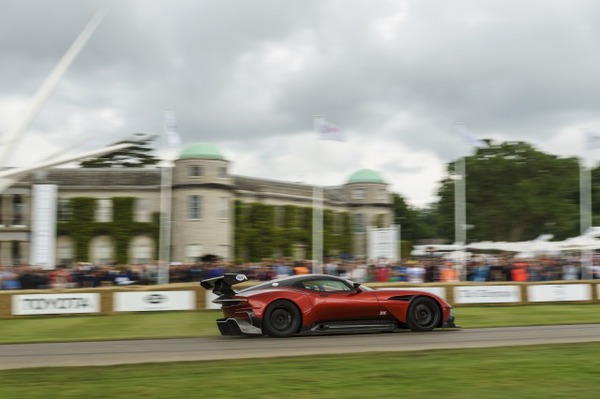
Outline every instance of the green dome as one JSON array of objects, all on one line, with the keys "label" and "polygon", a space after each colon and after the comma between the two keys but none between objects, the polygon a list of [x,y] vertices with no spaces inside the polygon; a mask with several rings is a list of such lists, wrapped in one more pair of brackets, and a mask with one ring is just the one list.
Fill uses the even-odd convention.
[{"label": "green dome", "polygon": [[180,155],[180,159],[190,159],[194,158],[209,159],[222,159],[223,161],[224,157],[220,150],[215,145],[206,143],[196,143],[190,145],[183,149]]},{"label": "green dome", "polygon": [[384,183],[383,179],[379,173],[373,170],[369,169],[361,169],[356,172],[349,177],[348,183]]}]

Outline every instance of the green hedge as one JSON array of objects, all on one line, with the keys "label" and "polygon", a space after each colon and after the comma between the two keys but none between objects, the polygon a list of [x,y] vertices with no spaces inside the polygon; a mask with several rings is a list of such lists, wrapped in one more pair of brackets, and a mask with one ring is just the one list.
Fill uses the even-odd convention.
[{"label": "green hedge", "polygon": [[[128,247],[132,238],[139,235],[148,235],[157,243],[159,239],[159,217],[158,213],[153,214],[153,220],[149,223],[138,222],[134,221],[134,213],[135,197],[113,197],[113,215],[112,222],[103,223],[95,221],[97,199],[88,197],[78,197],[70,199],[71,217],[69,221],[58,221],[57,226],[57,235],[70,237],[75,245],[74,261],[89,262],[89,246],[92,238],[102,235],[109,235],[115,242],[115,263],[124,264],[128,262]],[[155,259],[157,256],[158,248],[155,248]]]},{"label": "green hedge", "polygon": [[[278,255],[285,257],[293,257],[294,246],[303,245],[307,254],[312,253],[312,208],[289,205],[281,206],[268,205],[260,203],[245,203],[238,200],[235,203],[235,249],[237,262],[258,261]],[[352,247],[351,218],[349,212],[336,212],[329,210],[325,210],[323,216],[323,248],[325,256],[335,256],[346,253],[351,253]]]}]

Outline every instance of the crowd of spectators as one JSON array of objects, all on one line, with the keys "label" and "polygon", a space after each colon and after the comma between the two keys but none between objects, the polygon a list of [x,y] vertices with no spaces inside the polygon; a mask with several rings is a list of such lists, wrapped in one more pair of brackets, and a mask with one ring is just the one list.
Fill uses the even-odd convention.
[{"label": "crowd of spectators", "polygon": [[[578,258],[558,257],[541,257],[533,259],[516,259],[500,256],[479,256],[466,261],[464,270],[457,262],[436,257],[410,259],[400,263],[352,261],[343,261],[336,259],[326,259],[322,269],[323,273],[347,278],[360,283],[377,282],[399,282],[416,283],[469,281],[476,282],[499,281],[537,282],[542,281],[571,280],[600,278],[600,259],[595,259],[593,265],[582,267]],[[45,270],[29,266],[0,267],[0,288],[5,290],[24,289],[67,288],[80,288],[134,284],[143,285],[157,284],[158,278],[158,269],[156,265],[135,265],[101,266],[84,263],[70,266],[59,266],[53,270]],[[291,275],[313,273],[312,264],[308,261],[294,261],[287,259],[280,259],[254,263],[234,264],[220,261],[190,264],[171,265],[169,272],[169,283],[198,282],[204,279],[219,276],[226,272],[240,272],[246,274],[250,280],[264,281]]]}]

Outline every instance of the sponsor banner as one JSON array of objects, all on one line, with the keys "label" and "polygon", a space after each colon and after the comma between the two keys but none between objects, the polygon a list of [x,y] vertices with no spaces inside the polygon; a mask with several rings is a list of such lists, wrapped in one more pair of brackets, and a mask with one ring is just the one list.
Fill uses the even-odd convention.
[{"label": "sponsor banner", "polygon": [[397,289],[417,291],[430,293],[438,296],[444,299],[445,301],[446,297],[446,289],[443,287],[390,287],[388,288],[380,288],[377,290],[397,290]]},{"label": "sponsor banner", "polygon": [[521,291],[520,286],[512,285],[493,285],[491,286],[463,286],[454,288],[454,304],[468,304],[491,303],[506,303],[521,302]]},{"label": "sponsor banner", "polygon": [[96,293],[65,293],[61,294],[46,294],[24,295],[12,295],[12,315],[38,315],[61,314],[94,313],[99,313],[101,308],[100,299],[100,295]]},{"label": "sponsor banner", "polygon": [[592,299],[592,290],[590,284],[558,284],[554,285],[542,285],[528,286],[528,302],[545,302],[568,301],[584,301]]},{"label": "sponsor banner", "polygon": [[221,305],[220,304],[216,304],[212,302],[213,300],[218,298],[218,295],[215,294],[210,291],[206,291],[205,300],[205,308],[208,309],[221,309]]},{"label": "sponsor banner", "polygon": [[191,290],[187,291],[161,291],[129,292],[118,292],[114,293],[113,300],[114,304],[113,307],[115,312],[158,311],[187,310],[193,310],[196,308],[195,301],[195,292]]}]

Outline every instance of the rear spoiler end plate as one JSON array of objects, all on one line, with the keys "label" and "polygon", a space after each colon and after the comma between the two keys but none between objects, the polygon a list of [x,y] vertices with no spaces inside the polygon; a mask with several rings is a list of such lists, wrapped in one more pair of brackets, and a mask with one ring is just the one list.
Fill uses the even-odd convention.
[{"label": "rear spoiler end plate", "polygon": [[232,288],[233,285],[248,281],[248,277],[244,274],[240,273],[226,273],[222,276],[204,280],[199,283],[204,288],[208,290],[212,290],[213,293],[220,296],[223,295],[232,295],[236,293]]}]

